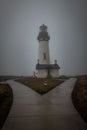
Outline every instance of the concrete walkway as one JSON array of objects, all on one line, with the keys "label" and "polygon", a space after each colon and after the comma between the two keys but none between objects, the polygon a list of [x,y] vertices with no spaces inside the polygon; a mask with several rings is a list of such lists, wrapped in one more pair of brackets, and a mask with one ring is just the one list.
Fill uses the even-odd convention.
[{"label": "concrete walkway", "polygon": [[78,113],[75,109],[72,103],[71,98],[71,93],[76,80],[76,79],[73,78],[68,80],[62,84],[46,94],[42,96],[37,93],[31,89],[21,84],[11,80],[7,82],[12,86],[14,97],[13,105],[12,107],[9,115],[2,129],[3,130],[87,130],[87,124],[83,121]]}]

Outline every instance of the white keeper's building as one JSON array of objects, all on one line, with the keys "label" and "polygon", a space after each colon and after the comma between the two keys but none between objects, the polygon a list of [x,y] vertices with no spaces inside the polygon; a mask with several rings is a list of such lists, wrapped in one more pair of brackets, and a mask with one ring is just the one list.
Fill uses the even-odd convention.
[{"label": "white keeper's building", "polygon": [[37,76],[39,78],[51,78],[49,77],[55,78],[59,77],[59,70],[60,68],[58,64],[57,65],[57,61],[56,59],[54,64],[50,64],[50,60],[49,47],[49,43],[50,37],[47,31],[47,26],[44,25],[44,23],[41,27],[40,25],[40,30],[39,34],[37,38],[39,42],[39,53],[37,62],[39,63],[36,64]]}]

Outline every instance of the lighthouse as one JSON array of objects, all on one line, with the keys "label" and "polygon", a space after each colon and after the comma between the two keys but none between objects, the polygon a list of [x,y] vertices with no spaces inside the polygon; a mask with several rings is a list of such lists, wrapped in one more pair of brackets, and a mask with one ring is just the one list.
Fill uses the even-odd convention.
[{"label": "lighthouse", "polygon": [[40,26],[40,29],[37,39],[39,43],[38,54],[38,58],[36,66],[36,68],[38,72],[37,73],[37,77],[42,78],[47,78],[51,77],[55,78],[59,76],[59,68],[60,68],[57,63],[57,61],[56,59],[54,64],[50,64],[50,58],[49,47],[49,43],[50,37],[47,31],[47,26],[43,24],[44,25]]},{"label": "lighthouse", "polygon": [[49,42],[50,38],[47,31],[47,26],[43,25],[41,27],[40,25],[40,30],[39,34],[37,38],[39,42],[39,57],[38,55],[39,59],[39,63],[42,64],[50,64],[50,60],[49,51]]}]

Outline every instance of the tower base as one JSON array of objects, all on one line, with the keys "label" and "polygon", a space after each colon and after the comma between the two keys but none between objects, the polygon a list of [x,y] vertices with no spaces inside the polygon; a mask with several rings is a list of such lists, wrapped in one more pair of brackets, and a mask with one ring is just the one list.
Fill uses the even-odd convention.
[{"label": "tower base", "polygon": [[50,65],[44,64],[37,64],[36,67],[37,71],[38,69],[37,77],[40,78],[58,78],[59,76],[59,66],[56,64],[48,64]]}]

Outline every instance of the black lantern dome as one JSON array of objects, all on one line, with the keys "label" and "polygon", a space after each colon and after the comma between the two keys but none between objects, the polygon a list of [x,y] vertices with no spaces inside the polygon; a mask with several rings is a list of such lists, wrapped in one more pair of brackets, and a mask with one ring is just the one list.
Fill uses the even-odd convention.
[{"label": "black lantern dome", "polygon": [[47,30],[47,26],[43,24],[44,25],[40,26],[40,30],[39,34],[37,38],[39,41],[49,41],[50,40],[50,36],[48,34]]}]

